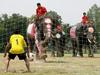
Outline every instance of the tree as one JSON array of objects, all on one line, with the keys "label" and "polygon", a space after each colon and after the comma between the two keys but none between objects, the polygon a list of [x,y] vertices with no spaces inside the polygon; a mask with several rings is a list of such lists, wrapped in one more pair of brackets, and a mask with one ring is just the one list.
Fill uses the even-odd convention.
[{"label": "tree", "polygon": [[32,16],[28,18],[28,22],[33,22],[35,20],[36,16],[36,15],[33,14]]},{"label": "tree", "polygon": [[19,14],[13,13],[15,14],[13,14],[10,16],[6,15],[8,14],[3,14],[0,18],[0,35],[2,38],[0,40],[0,50],[3,50],[6,43],[9,38],[9,37],[16,28],[20,28],[21,32],[25,37],[26,35],[26,30],[28,23],[27,17],[25,17]]},{"label": "tree", "polygon": [[99,7],[95,4],[89,9],[88,13],[89,19],[94,21],[94,23],[96,31],[96,37],[98,42],[100,42],[100,32],[99,34],[100,30],[100,7]]},{"label": "tree", "polygon": [[88,13],[89,19],[94,21],[97,32],[99,32],[100,30],[100,7],[99,7],[95,4],[89,9]]},{"label": "tree", "polygon": [[57,24],[62,25],[61,22],[62,24],[62,19],[60,15],[56,14],[58,13],[54,11],[49,11],[48,13],[47,11],[46,17],[50,17],[53,21],[53,29],[57,26],[55,25],[59,25]]}]

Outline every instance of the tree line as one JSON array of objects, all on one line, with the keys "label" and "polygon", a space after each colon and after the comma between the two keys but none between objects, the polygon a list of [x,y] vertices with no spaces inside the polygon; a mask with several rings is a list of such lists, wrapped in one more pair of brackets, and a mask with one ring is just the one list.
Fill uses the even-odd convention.
[{"label": "tree line", "polygon": [[[10,16],[7,14],[2,14],[0,17],[0,52],[2,52],[3,51],[7,41],[8,41],[9,37],[12,33],[14,29],[19,28],[20,28],[21,32],[25,37],[26,35],[26,31],[28,23],[29,25],[29,20],[31,20],[32,21],[35,17],[35,15],[30,16],[32,17],[28,17],[15,13],[14,13]],[[97,36],[97,40],[99,43],[100,39],[99,40],[100,36],[100,32],[99,34],[100,30],[100,7],[98,7],[95,3],[89,10],[88,12],[87,10],[87,15],[90,17],[88,18],[94,21],[95,29],[96,27]],[[54,23],[53,27],[55,28],[57,24],[63,25],[62,26],[62,27],[65,32],[67,38],[67,28],[71,25],[64,23],[66,24],[63,24],[61,16],[56,12],[54,11],[49,11],[47,14],[47,16],[51,17],[53,19]]]}]

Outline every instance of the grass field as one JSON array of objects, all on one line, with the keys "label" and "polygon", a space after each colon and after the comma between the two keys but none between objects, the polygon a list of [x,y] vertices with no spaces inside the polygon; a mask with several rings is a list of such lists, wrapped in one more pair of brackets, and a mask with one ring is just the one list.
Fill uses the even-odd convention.
[{"label": "grass field", "polygon": [[36,63],[33,61],[34,62],[30,62],[31,68],[32,73],[31,71],[31,73],[27,73],[26,70],[26,68],[24,64],[24,61],[19,61],[16,57],[16,59],[11,61],[9,69],[9,72],[7,73],[4,72],[4,66],[3,59],[4,61],[2,54],[0,54],[0,75],[100,75],[100,54],[95,54],[95,57],[93,58],[88,58],[86,54],[85,57],[82,58],[78,57],[71,57],[71,55],[69,54],[67,54],[63,57],[58,57],[60,58],[54,57],[52,57],[48,56],[47,61],[46,63]]}]

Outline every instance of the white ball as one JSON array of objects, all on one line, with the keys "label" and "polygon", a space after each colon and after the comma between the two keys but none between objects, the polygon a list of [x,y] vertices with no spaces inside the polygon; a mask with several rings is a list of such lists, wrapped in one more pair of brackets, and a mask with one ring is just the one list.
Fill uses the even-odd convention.
[{"label": "white ball", "polygon": [[60,38],[61,36],[58,32],[56,35],[56,38]]},{"label": "white ball", "polygon": [[33,53],[29,53],[30,59],[30,61],[33,61],[34,59],[34,54]]}]

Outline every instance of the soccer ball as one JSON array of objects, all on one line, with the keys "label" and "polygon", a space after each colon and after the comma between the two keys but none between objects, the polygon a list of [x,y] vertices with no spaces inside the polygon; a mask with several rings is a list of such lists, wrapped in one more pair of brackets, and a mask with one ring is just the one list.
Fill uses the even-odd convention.
[{"label": "soccer ball", "polygon": [[56,35],[56,39],[57,37],[58,39],[62,37],[61,36],[58,32]]},{"label": "soccer ball", "polygon": [[30,59],[28,60],[33,61],[34,59],[34,54],[33,53],[29,53]]}]

